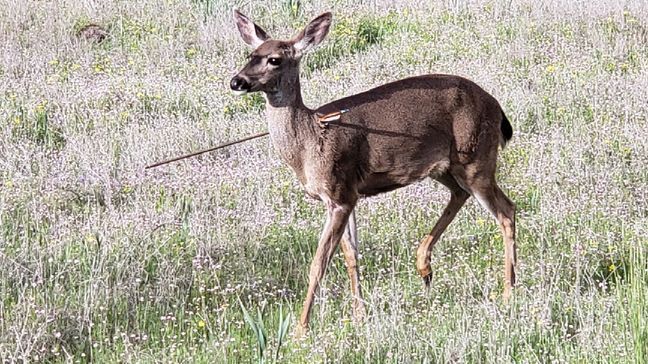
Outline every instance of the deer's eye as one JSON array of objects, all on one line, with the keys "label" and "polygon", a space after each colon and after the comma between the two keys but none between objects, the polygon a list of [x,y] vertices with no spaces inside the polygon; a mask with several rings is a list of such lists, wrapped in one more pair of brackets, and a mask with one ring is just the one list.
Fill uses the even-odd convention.
[{"label": "deer's eye", "polygon": [[274,58],[270,57],[272,58],[268,58],[268,62],[269,64],[274,66],[278,66],[282,63],[282,59],[280,58]]}]

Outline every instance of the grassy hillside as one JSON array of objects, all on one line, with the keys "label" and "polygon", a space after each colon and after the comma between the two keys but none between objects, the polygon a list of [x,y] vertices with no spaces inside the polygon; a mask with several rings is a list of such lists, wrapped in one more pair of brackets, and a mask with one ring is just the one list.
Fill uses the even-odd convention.
[{"label": "grassy hillside", "polygon": [[[278,39],[290,36],[311,18],[328,9],[334,12],[334,26],[326,43],[302,61],[304,101],[311,107],[402,77],[428,73],[453,73],[472,79],[499,99],[514,127],[513,141],[500,155],[499,184],[518,205],[519,287],[511,304],[502,303],[504,245],[498,227],[488,213],[470,199],[434,250],[432,288],[426,293],[414,267],[416,245],[432,227],[449,196],[443,186],[427,181],[361,202],[358,207],[362,280],[369,316],[361,326],[351,323],[351,296],[342,254],[336,254],[314,307],[311,333],[301,340],[290,336],[306,290],[308,269],[324,219],[322,206],[306,200],[292,172],[280,163],[267,138],[145,172],[145,164],[266,130],[262,95],[233,96],[228,81],[244,63],[249,49],[239,38],[230,15],[234,5],[220,0],[68,1],[24,1],[0,6],[0,357],[3,361],[48,362],[266,362],[648,362],[648,5],[643,0],[583,2],[513,0],[446,1],[415,7],[404,1],[374,1],[359,5],[347,0],[311,3],[288,0],[239,4],[242,10]],[[91,22],[105,26],[111,35],[100,44],[78,39],[74,33]],[[288,337],[280,343],[277,331],[285,320]],[[260,331],[267,336],[265,350],[260,350]]]}]

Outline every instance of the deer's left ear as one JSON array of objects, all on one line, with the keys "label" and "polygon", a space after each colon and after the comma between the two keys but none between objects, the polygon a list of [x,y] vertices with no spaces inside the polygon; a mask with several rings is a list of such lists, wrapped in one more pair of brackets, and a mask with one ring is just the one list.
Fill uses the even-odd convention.
[{"label": "deer's left ear", "polygon": [[239,31],[242,38],[244,42],[253,47],[256,48],[268,39],[270,38],[264,30],[253,22],[243,14],[238,11],[239,10],[234,10],[234,17]]},{"label": "deer's left ear", "polygon": [[320,44],[324,39],[328,33],[332,20],[332,13],[327,12],[312,20],[293,40],[294,48],[300,55],[311,48]]}]

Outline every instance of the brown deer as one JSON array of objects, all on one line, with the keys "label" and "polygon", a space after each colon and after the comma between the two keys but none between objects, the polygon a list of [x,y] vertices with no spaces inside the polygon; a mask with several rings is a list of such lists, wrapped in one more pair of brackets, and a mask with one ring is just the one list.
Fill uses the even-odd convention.
[{"label": "brown deer", "polygon": [[263,29],[236,10],[235,19],[242,39],[254,49],[247,64],[231,81],[231,89],[237,93],[262,91],[266,98],[266,111],[271,141],[284,162],[293,169],[307,194],[324,202],[327,209],[327,217],[309,273],[309,285],[300,319],[299,331],[307,330],[314,296],[336,247],[340,242],[345,258],[354,299],[354,318],[359,319],[364,313],[357,266],[357,243],[353,210],[359,198],[393,190],[430,177],[445,185],[451,192],[450,200],[438,221],[417,249],[416,268],[428,287],[432,276],[430,258],[432,248],[469,197],[474,196],[499,222],[505,242],[505,281],[504,298],[508,299],[515,281],[516,248],[515,241],[515,205],[500,189],[495,181],[496,162],[499,145],[503,147],[512,136],[512,128],[496,99],[474,83],[462,77],[438,74],[419,76],[392,82],[359,94],[337,100],[311,111],[302,101],[299,73],[300,60],[307,51],[321,43],[327,34],[332,20],[332,13],[324,13],[310,22],[299,34],[287,41],[272,40]]}]

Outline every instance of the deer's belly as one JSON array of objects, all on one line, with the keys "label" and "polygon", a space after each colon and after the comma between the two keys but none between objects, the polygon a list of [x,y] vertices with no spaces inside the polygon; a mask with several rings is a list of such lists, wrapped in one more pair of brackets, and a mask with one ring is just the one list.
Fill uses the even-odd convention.
[{"label": "deer's belly", "polygon": [[428,177],[435,177],[445,172],[449,166],[449,162],[445,160],[441,160],[426,166],[422,166],[419,168],[413,168],[407,171],[400,170],[392,170],[381,172],[374,172],[367,175],[358,187],[359,194],[365,196],[370,196],[394,190],[422,180]]},{"label": "deer's belly", "polygon": [[363,196],[371,196],[391,191],[418,181],[425,177],[413,178],[406,178],[391,176],[388,172],[382,173],[371,173],[358,187],[358,193]]},{"label": "deer's belly", "polygon": [[375,184],[364,186],[358,191],[361,196],[367,197],[376,195],[382,193],[389,192],[396,189],[406,186],[408,184],[390,183],[385,183],[383,184]]}]

